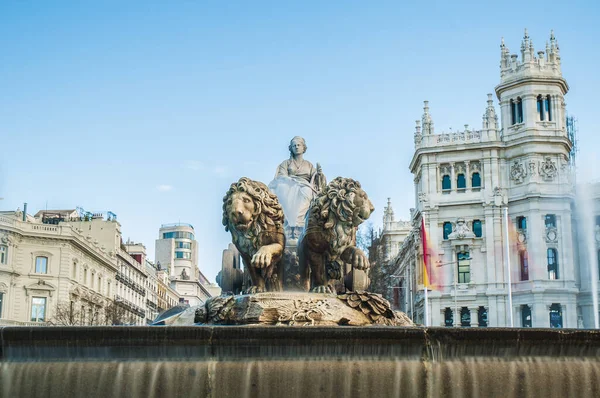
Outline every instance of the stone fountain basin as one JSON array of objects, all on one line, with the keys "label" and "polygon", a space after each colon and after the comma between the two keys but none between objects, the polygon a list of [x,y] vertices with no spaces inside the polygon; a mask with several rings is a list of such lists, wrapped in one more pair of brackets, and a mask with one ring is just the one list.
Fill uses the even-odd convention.
[{"label": "stone fountain basin", "polygon": [[0,327],[0,397],[70,397],[121,396],[142,397],[165,396],[240,397],[314,397],[318,396],[353,397],[472,397],[573,397],[600,397],[600,332],[585,330],[476,328],[471,329],[369,326],[365,327],[197,326],[185,327]]}]

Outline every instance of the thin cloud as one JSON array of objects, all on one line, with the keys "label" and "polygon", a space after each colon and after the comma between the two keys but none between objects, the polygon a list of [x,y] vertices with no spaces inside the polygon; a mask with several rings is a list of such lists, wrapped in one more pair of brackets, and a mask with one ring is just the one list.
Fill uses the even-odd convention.
[{"label": "thin cloud", "polygon": [[225,175],[227,172],[227,168],[222,166],[218,166],[214,168],[214,173],[219,176],[225,176]]},{"label": "thin cloud", "polygon": [[155,188],[159,191],[162,192],[167,192],[173,190],[173,186],[164,184],[165,185],[159,185]]},{"label": "thin cloud", "polygon": [[204,170],[205,168],[204,164],[202,162],[195,160],[189,160],[185,162],[185,167],[191,170],[197,171]]}]

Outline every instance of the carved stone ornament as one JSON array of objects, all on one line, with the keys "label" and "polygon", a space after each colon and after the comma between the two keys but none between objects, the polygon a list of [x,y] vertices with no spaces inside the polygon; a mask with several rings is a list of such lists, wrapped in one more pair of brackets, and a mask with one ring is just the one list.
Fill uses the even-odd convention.
[{"label": "carved stone ornament", "polygon": [[481,169],[480,163],[478,162],[472,162],[470,165],[470,171],[473,172],[479,172]]},{"label": "carved stone ornament", "polygon": [[555,243],[557,240],[557,228],[553,227],[547,227],[546,230],[546,242],[551,243]]},{"label": "carved stone ornament", "polygon": [[536,174],[535,166],[535,162],[534,161],[530,161],[528,165],[529,167],[529,173],[532,177],[533,176]]},{"label": "carved stone ornament", "polygon": [[389,302],[377,294],[359,291],[340,295],[312,293],[259,293],[251,295],[221,296],[210,298],[203,304],[191,307],[176,306],[160,314],[153,323],[157,325],[192,325],[196,324],[247,325],[313,326],[333,326],[337,325],[352,326],[384,325],[401,326],[413,326],[411,320],[403,313],[393,311]]},{"label": "carved stone ornament", "polygon": [[448,237],[450,239],[456,239],[475,238],[475,234],[471,231],[465,222],[464,218],[459,218],[457,221],[456,226],[454,230]]},{"label": "carved stone ornament", "polygon": [[498,197],[502,196],[502,188],[501,188],[497,186],[493,190],[493,196],[500,196]]},{"label": "carved stone ornament", "polygon": [[522,183],[527,175],[527,172],[523,164],[518,161],[514,161],[510,171],[510,178],[514,181],[519,184]]},{"label": "carved stone ornament", "polygon": [[427,193],[421,192],[420,194],[419,192],[418,198],[420,202],[427,202]]},{"label": "carved stone ornament", "polygon": [[540,163],[540,175],[546,180],[551,180],[557,175],[558,171],[556,164],[551,159],[551,157],[545,157],[543,162]]}]

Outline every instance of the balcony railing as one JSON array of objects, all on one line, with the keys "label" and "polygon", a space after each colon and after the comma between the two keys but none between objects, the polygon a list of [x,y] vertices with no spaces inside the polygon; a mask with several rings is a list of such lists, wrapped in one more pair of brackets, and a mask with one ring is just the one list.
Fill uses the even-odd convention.
[{"label": "balcony railing", "polygon": [[134,304],[129,301],[118,295],[116,295],[115,298],[115,302],[119,305],[128,310],[143,318],[145,318],[145,310],[142,308]]},{"label": "balcony railing", "polygon": [[124,274],[120,272],[119,271],[116,275],[116,280],[131,288],[133,290],[145,297],[146,293],[144,287],[135,282],[128,277]]}]

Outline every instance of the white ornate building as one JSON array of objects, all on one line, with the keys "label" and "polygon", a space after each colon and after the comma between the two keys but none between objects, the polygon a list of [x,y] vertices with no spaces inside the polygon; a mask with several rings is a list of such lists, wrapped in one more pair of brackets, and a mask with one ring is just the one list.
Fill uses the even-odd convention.
[{"label": "white ornate building", "polygon": [[[503,41],[501,45],[500,82],[495,89],[501,111],[497,116],[492,94],[488,94],[481,129],[465,128],[462,132],[436,133],[429,105],[425,100],[424,112],[414,134],[415,152],[410,164],[415,183],[415,208],[412,214],[413,230],[405,240],[396,259],[395,285],[402,296],[400,308],[408,312],[418,323],[423,323],[422,249],[419,231],[424,216],[434,283],[440,286],[429,294],[430,317],[432,326],[508,326],[512,312],[515,326],[544,327],[565,327],[590,326],[590,318],[577,306],[582,277],[579,272],[572,211],[574,195],[571,161],[572,143],[567,127],[564,97],[569,88],[561,72],[561,59],[557,41],[552,32],[544,50],[536,52],[526,30],[519,54],[511,54]],[[506,271],[506,230],[510,230],[509,247],[512,308],[508,308],[508,275]],[[509,228],[503,222],[504,208],[508,208]]]}]

